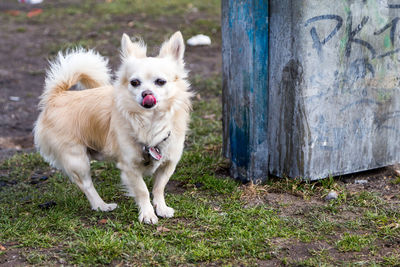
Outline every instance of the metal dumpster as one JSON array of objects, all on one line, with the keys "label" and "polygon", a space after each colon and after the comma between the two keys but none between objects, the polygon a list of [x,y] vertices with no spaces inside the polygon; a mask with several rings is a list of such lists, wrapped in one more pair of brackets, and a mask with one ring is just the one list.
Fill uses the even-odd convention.
[{"label": "metal dumpster", "polygon": [[[279,176],[299,177],[314,180],[333,175],[339,175],[391,165],[400,161],[400,67],[400,5],[387,0],[318,0],[296,1],[292,0],[248,1],[237,1],[223,0],[222,10],[223,14],[222,25],[223,31],[224,152],[231,159],[233,175],[244,180],[263,181],[269,173]],[[270,25],[266,31],[262,31],[259,24],[262,18],[267,18],[265,25]],[[264,38],[268,38],[268,45],[262,46],[256,41]],[[266,64],[263,56],[258,62],[257,55],[268,55]],[[251,55],[252,64],[248,64],[247,56]],[[260,6],[264,7],[264,14],[259,14]],[[243,107],[236,105],[242,101],[246,103]],[[243,36],[251,31],[253,37]],[[235,145],[239,138],[242,146]],[[262,38],[256,34],[268,34]],[[258,71],[265,65],[265,71]],[[242,32],[241,40],[237,35]]]}]

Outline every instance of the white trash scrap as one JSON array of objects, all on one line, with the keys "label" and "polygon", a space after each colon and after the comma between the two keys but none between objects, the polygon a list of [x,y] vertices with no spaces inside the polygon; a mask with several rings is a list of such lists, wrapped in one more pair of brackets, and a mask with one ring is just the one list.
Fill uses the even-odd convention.
[{"label": "white trash scrap", "polygon": [[43,2],[43,0],[17,0],[21,3],[33,4],[31,5],[35,4],[39,4]]},{"label": "white trash scrap", "polygon": [[20,97],[16,96],[10,96],[9,99],[11,101],[17,102],[20,101]]},{"label": "white trash scrap", "polygon": [[210,37],[202,34],[199,34],[192,37],[187,40],[187,44],[191,46],[209,45],[211,45],[211,41]]}]

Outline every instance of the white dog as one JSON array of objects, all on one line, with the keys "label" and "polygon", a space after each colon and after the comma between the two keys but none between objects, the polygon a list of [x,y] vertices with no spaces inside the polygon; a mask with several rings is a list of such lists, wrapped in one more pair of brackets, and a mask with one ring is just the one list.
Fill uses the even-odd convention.
[{"label": "white dog", "polygon": [[[41,112],[35,125],[34,132],[35,144],[41,154],[51,165],[64,171],[68,176],[85,193],[93,210],[110,211],[116,208],[117,204],[104,202],[97,192],[93,185],[90,173],[90,158],[102,155],[117,160],[117,166],[121,171],[121,179],[129,194],[134,197],[139,209],[139,221],[155,225],[158,221],[156,214],[161,217],[173,217],[174,210],[166,205],[164,197],[164,189],[182,154],[191,108],[189,85],[183,59],[184,51],[184,42],[180,32],[176,32],[169,40],[163,43],[157,57],[146,57],[146,45],[142,42],[132,42],[126,34],[122,35],[121,48],[121,64],[115,83],[111,86],[109,70],[105,59],[93,51],[77,50],[65,55],[59,53],[58,58],[52,63],[45,82],[45,89],[39,105]],[[154,174],[153,199],[154,209],[143,176]],[[87,90],[68,90],[77,83],[84,86]]]}]

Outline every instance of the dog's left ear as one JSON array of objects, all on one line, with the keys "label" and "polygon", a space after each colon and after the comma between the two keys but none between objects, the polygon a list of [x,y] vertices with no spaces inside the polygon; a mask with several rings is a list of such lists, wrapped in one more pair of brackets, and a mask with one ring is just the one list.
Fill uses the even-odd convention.
[{"label": "dog's left ear", "polygon": [[180,31],[178,31],[172,35],[169,40],[165,41],[160,48],[159,57],[171,57],[176,60],[180,63],[183,64],[183,59],[185,47],[184,42],[182,35]]}]

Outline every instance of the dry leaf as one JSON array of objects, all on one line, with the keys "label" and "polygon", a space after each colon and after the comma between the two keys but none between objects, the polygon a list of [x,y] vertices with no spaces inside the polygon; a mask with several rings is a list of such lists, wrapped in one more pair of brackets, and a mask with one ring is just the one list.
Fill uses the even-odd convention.
[{"label": "dry leaf", "polygon": [[5,247],[0,244],[0,251],[5,251],[7,249]]},{"label": "dry leaf", "polygon": [[32,17],[36,16],[42,13],[44,11],[41,9],[34,9],[32,10],[27,13],[27,17],[31,18]]},{"label": "dry leaf", "polygon": [[400,224],[398,223],[391,223],[391,224],[378,227],[380,229],[387,228],[387,227],[392,229],[396,229],[400,227]]},{"label": "dry leaf", "polygon": [[392,223],[387,226],[392,229],[396,229],[400,227],[400,224],[398,223]]},{"label": "dry leaf", "polygon": [[20,11],[16,10],[9,10],[5,11],[6,13],[12,16],[16,16],[20,15]]},{"label": "dry leaf", "polygon": [[215,119],[216,114],[215,116],[215,114],[211,114],[207,115],[204,115],[203,118],[206,119]]},{"label": "dry leaf", "polygon": [[157,228],[157,232],[161,232],[159,233],[164,232],[168,232],[171,230],[167,228],[162,226],[158,226]]},{"label": "dry leaf", "polygon": [[106,219],[102,219],[97,222],[100,224],[106,224],[108,220]]},{"label": "dry leaf", "polygon": [[396,197],[394,196],[396,195],[385,195],[384,198],[386,200],[390,200]]}]

